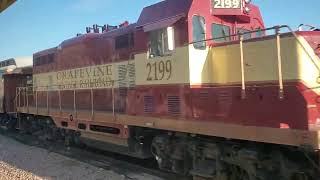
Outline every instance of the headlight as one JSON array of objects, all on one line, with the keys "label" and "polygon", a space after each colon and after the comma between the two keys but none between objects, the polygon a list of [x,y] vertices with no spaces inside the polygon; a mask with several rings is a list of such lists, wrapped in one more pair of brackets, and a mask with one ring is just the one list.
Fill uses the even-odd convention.
[{"label": "headlight", "polygon": [[245,7],[244,10],[245,13],[250,13],[251,9],[249,7]]}]

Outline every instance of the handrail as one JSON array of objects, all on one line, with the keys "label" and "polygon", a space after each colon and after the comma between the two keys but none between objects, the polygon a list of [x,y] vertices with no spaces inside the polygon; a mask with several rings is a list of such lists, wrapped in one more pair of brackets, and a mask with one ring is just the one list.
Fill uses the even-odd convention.
[{"label": "handrail", "polygon": [[21,105],[21,90],[19,88],[19,93],[18,91],[19,94],[19,98],[18,100],[19,104],[19,108]]},{"label": "handrail", "polygon": [[[241,95],[243,99],[246,97],[245,68],[244,70],[245,65],[244,60],[244,50],[243,45],[244,39],[244,35],[253,33],[258,32],[264,32],[270,30],[275,30],[277,50],[278,71],[279,85],[279,98],[282,99],[284,94],[284,90],[282,70],[281,45],[281,39],[280,41],[281,36],[280,29],[287,28],[293,35],[308,55],[319,72],[319,79],[320,77],[320,69],[314,58],[307,50],[303,45],[298,36],[289,26],[285,25],[279,25],[281,26],[276,26],[268,28],[255,30],[246,32],[241,32],[234,34],[226,36],[221,37],[202,40],[190,43],[191,44],[196,43],[229,37],[234,37],[238,35],[240,43],[241,77]],[[60,88],[65,85],[50,85],[50,87],[59,87],[57,88],[52,88],[50,91],[58,91],[59,95],[59,105],[60,113],[61,115],[62,108],[61,91],[74,91],[74,114],[77,110],[76,105],[76,90],[90,90],[91,94],[91,101],[92,119],[94,115],[93,88],[94,87],[83,88],[77,88],[75,84],[64,84],[69,85],[74,88]],[[111,88],[112,92],[112,99],[113,115],[115,115],[115,94],[114,90],[115,82],[124,80],[128,79],[128,70],[131,60],[129,60],[126,68],[125,77],[115,80],[110,80],[105,82],[110,82],[111,85],[108,86],[96,87],[94,89],[102,89]],[[35,92],[36,106],[38,113],[38,92],[47,91],[47,105],[48,113],[49,115],[49,86],[36,86],[38,87],[34,87],[33,91]],[[16,106],[21,106],[21,89],[17,88],[16,91]],[[46,87],[46,90],[41,90],[42,87]],[[29,102],[27,102],[27,106],[29,106]]]},{"label": "handrail", "polygon": [[36,102],[35,101],[36,104],[36,109],[37,115],[39,113],[38,110],[38,91],[35,92],[36,96],[35,98]]},{"label": "handrail", "polygon": [[93,94],[93,90],[91,87],[90,91],[91,99],[91,120],[94,120],[94,99],[92,98],[94,98]]},{"label": "handrail", "polygon": [[[316,67],[319,72],[319,79],[320,77],[320,68],[313,56],[309,54],[309,53],[305,47],[303,45],[296,32],[290,26],[286,25],[278,25],[269,28],[261,29],[254,30],[246,32],[239,32],[235,34],[227,35],[229,36],[224,36],[213,38],[196,41],[189,43],[190,44],[195,44],[197,43],[211,41],[224,38],[233,37],[239,37],[242,35],[251,34],[257,32],[263,32],[271,30],[287,28],[289,32],[286,33],[291,33],[299,43],[312,61],[313,63]],[[270,35],[265,35],[268,36],[272,36]],[[228,41],[231,42],[233,41]]]},{"label": "handrail", "polygon": [[112,104],[113,114],[113,118],[115,115],[115,105],[114,92],[114,82],[112,82]]},{"label": "handrail", "polygon": [[287,25],[284,25],[284,27],[288,28],[288,29],[293,35],[298,42],[301,46],[303,49],[307,54],[311,60],[313,64],[314,64],[317,69],[319,73],[319,77],[317,78],[320,78],[320,68],[318,64],[317,65],[315,58],[314,60],[314,56],[311,55],[303,45],[295,31],[293,31],[291,27]]},{"label": "handrail", "polygon": [[28,95],[27,92],[28,94],[27,88],[25,92],[27,103],[27,111],[29,114],[29,99],[28,101],[29,97]]},{"label": "handrail", "polygon": [[46,95],[47,93],[46,99],[47,97],[47,103],[46,101],[47,107],[47,112],[48,116],[50,112],[49,111],[49,88],[47,85],[47,89],[46,93],[47,91]]},{"label": "handrail", "polygon": [[19,108],[18,103],[18,98],[19,94],[18,91],[19,87],[16,87],[16,95],[14,99],[16,112],[18,112],[18,106]]},{"label": "handrail", "polygon": [[188,44],[193,44],[203,42],[211,41],[225,38],[238,37],[239,37],[241,62],[241,92],[241,96],[243,100],[245,97],[245,84],[244,80],[243,55],[243,40],[244,42],[243,36],[247,34],[251,34],[257,32],[265,32],[271,30],[275,30],[276,41],[277,55],[278,76],[279,82],[279,98],[282,99],[284,98],[284,93],[283,76],[282,67],[281,46],[281,35],[280,30],[284,28],[286,28],[289,32],[287,33],[291,33],[299,44],[303,49],[306,54],[307,54],[311,61],[317,69],[319,74],[318,79],[317,77],[317,82],[320,83],[320,70],[319,63],[313,58],[316,58],[312,55],[310,53],[303,44],[295,31],[293,31],[291,27],[287,25],[277,25],[279,26],[275,26],[268,28],[262,29],[258,29],[246,32],[240,32],[226,36],[217,37],[213,38],[196,41],[190,43]]},{"label": "handrail", "polygon": [[77,117],[77,113],[76,104],[76,89],[74,89],[73,92],[73,101],[74,109],[74,113],[75,119]]},{"label": "handrail", "polygon": [[62,108],[61,95],[61,91],[59,88],[58,92],[59,100],[59,112],[61,118],[62,115]]},{"label": "handrail", "polygon": [[277,54],[278,70],[279,87],[279,98],[282,99],[284,98],[284,91],[283,82],[282,65],[281,48],[280,30],[279,28],[278,28],[275,29],[276,39]]},{"label": "handrail", "polygon": [[251,34],[257,32],[262,32],[276,29],[277,28],[281,29],[287,26],[288,25],[282,25],[278,26],[274,26],[269,28],[261,29],[254,30],[245,32],[240,32],[226,36],[223,36],[212,38],[196,41],[191,42],[188,44],[194,44],[198,43],[203,42],[211,41],[225,38],[238,37],[242,35]]},{"label": "handrail", "polygon": [[[48,89],[39,91],[40,90],[36,90],[36,87],[33,87],[31,91],[35,94],[35,100],[36,112],[39,113],[38,110],[38,92],[46,92],[46,103],[47,113],[49,116],[50,112],[50,105],[49,98],[50,92],[48,91],[54,92],[58,92],[59,103],[59,107],[60,117],[62,116],[62,102],[61,91],[64,91],[63,89],[53,89],[49,90],[49,86],[44,86]],[[73,107],[74,117],[77,118],[77,107],[76,102],[77,97],[76,95],[77,91],[86,90],[90,90],[91,104],[91,119],[94,120],[94,116],[95,112],[94,107],[94,90],[97,90],[92,88],[78,88],[66,89],[65,91],[73,91]],[[15,100],[18,101],[16,108],[18,111],[18,108],[27,108],[29,113],[29,103],[24,103],[22,107],[22,105],[20,101],[21,97],[21,93],[23,92],[27,94],[30,87],[17,87],[16,90],[16,97],[20,97]],[[115,100],[115,92],[114,81],[112,81],[111,91],[112,95],[112,113],[114,117],[116,114],[115,107],[116,109]]]},{"label": "handrail", "polygon": [[241,68],[241,75],[242,85],[241,98],[244,99],[246,98],[246,93],[245,78],[244,60],[243,44],[244,37],[242,36],[244,35],[240,35],[240,52]]}]

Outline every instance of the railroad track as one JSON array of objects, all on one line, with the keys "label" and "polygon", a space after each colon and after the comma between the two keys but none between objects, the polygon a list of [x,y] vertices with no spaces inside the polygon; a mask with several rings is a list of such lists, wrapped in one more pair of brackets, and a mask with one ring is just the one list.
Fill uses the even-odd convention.
[{"label": "railroad track", "polygon": [[0,134],[13,139],[21,143],[29,146],[33,146],[45,149],[49,151],[83,162],[87,163],[96,167],[101,168],[107,170],[111,170],[117,173],[124,175],[126,180],[137,180],[137,178],[133,177],[132,178],[132,174],[148,174],[155,177],[155,179],[164,180],[188,180],[191,178],[177,175],[161,171],[157,168],[157,163],[153,160],[143,160],[127,156],[86,147],[85,148],[81,148],[73,146],[65,146],[63,142],[57,142],[42,140],[34,136],[26,134],[22,134],[17,131],[8,131],[4,129],[0,128]]}]

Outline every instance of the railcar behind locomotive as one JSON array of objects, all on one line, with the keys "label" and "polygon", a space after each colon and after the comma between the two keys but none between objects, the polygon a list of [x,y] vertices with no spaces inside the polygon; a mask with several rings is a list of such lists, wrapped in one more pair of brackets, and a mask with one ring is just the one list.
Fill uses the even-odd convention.
[{"label": "railcar behind locomotive", "polygon": [[[158,162],[160,169],[177,173],[192,175],[194,179],[259,180],[275,179],[294,180],[319,180],[320,118],[319,84],[320,80],[319,63],[320,31],[293,31],[287,26],[265,27],[258,7],[247,0],[167,0],[144,8],[137,22],[132,24],[126,22],[118,26],[103,26],[103,32],[99,33],[99,26],[94,26],[94,32],[90,32],[92,28],[87,28],[87,33],[64,41],[57,47],[39,52],[34,54],[33,75],[33,88],[20,87],[17,91],[17,108],[19,128],[28,132],[41,132],[49,139],[54,139],[62,136],[66,142],[80,143],[141,158],[155,158]],[[285,28],[289,33],[282,33]]]},{"label": "railcar behind locomotive", "polygon": [[32,57],[20,57],[16,58],[12,58],[4,60],[0,62],[0,76],[1,80],[0,85],[0,126],[8,126],[13,125],[10,117],[16,115],[16,109],[14,104],[16,95],[15,92],[17,87],[26,86],[28,82],[28,84],[32,86],[32,64],[33,60]]}]

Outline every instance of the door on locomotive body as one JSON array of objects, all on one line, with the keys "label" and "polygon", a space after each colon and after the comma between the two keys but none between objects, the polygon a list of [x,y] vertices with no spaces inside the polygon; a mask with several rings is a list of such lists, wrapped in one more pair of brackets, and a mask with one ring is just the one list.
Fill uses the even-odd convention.
[{"label": "door on locomotive body", "polygon": [[195,14],[190,18],[191,23],[189,28],[190,30],[190,36],[189,55],[190,82],[191,86],[197,86],[211,83],[214,79],[212,70],[209,66],[212,56],[212,47],[210,50],[210,44],[216,44],[229,42],[233,40],[231,36],[236,28],[235,24],[226,23],[221,20],[220,21],[216,21],[211,18],[205,18],[205,16]]},{"label": "door on locomotive body", "polygon": [[172,67],[176,61],[174,61],[176,52],[175,41],[175,28],[172,24],[172,26],[168,26],[155,29],[148,31],[146,28],[148,39],[148,46],[147,57],[145,63],[146,70],[145,75],[145,84],[151,85],[158,84],[170,84],[174,78],[172,74]]},{"label": "door on locomotive body", "polygon": [[190,38],[191,36],[189,47],[189,54],[190,84],[193,85],[201,85],[202,81],[202,77],[201,73],[207,57],[208,56],[207,37],[206,20],[204,16],[198,14],[194,14],[190,19],[191,23],[189,28],[191,33]]}]

